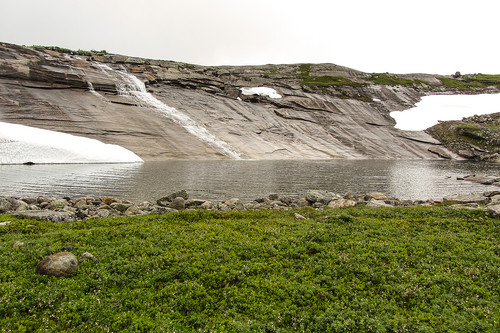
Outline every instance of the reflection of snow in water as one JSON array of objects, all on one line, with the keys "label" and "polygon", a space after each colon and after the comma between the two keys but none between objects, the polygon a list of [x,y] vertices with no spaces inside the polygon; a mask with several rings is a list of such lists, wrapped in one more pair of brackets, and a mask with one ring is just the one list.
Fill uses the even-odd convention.
[{"label": "reflection of snow in water", "polygon": [[453,120],[458,120],[478,114],[487,114],[500,112],[500,94],[483,94],[481,95],[440,95],[424,96],[420,102],[414,107],[408,110],[391,112],[391,116],[395,119],[397,123],[395,127],[404,130],[423,130],[436,124],[440,121]]},{"label": "reflection of snow in water", "polygon": [[20,125],[0,122],[0,164],[20,164],[30,162],[37,163],[111,163],[142,162],[142,159],[132,152],[120,146],[102,143],[100,141],[58,132]]},{"label": "reflection of snow in water", "polygon": [[264,87],[244,87],[240,89],[243,95],[255,95],[266,96],[272,98],[282,98],[282,96],[276,92],[276,90],[272,88]]}]

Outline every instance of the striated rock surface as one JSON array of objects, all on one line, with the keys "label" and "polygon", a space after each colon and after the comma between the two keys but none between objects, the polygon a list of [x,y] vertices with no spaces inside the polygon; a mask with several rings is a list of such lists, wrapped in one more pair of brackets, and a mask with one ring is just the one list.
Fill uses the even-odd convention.
[{"label": "striated rock surface", "polygon": [[[125,147],[146,160],[177,159],[210,159],[233,158],[255,159],[406,158],[433,159],[448,156],[445,149],[429,149],[441,143],[425,132],[412,132],[395,129],[389,112],[411,108],[423,95],[463,93],[463,85],[456,89],[452,83],[460,82],[456,78],[422,74],[404,75],[370,74],[331,64],[310,64],[225,67],[206,67],[166,61],[134,58],[112,54],[84,52],[78,55],[66,50],[54,48],[28,48],[0,42],[0,121],[25,125],[82,136]],[[499,92],[498,84],[485,84],[466,88],[467,93]],[[243,93],[242,88],[265,87],[274,89],[272,95]]]}]

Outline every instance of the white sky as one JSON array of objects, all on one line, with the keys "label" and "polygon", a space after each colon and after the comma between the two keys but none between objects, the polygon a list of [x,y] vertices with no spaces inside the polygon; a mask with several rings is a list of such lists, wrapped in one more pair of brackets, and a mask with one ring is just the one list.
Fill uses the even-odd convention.
[{"label": "white sky", "polygon": [[208,65],[234,65],[278,63],[325,62],[346,66],[368,72],[453,74],[456,70],[465,73],[500,73],[498,31],[498,16],[500,12],[500,0],[426,0],[412,1],[390,0],[210,0],[0,0],[0,41],[24,45],[53,45],[72,49],[99,50],[135,56]]}]

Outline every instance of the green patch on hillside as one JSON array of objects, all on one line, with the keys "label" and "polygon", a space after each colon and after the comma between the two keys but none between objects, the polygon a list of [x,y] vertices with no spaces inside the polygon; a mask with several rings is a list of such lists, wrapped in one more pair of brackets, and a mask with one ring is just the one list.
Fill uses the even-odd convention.
[{"label": "green patch on hillside", "polygon": [[356,82],[349,79],[345,77],[337,76],[330,76],[326,75],[318,76],[311,75],[311,64],[299,64],[299,71],[298,75],[301,80],[301,85],[306,86],[313,88],[325,88],[335,86],[346,86],[359,87],[365,85],[362,83]]},{"label": "green patch on hillside", "polygon": [[370,80],[376,84],[382,85],[399,86],[413,87],[418,86],[425,85],[425,81],[409,79],[397,76],[384,73],[375,73],[371,75]]},{"label": "green patch on hillside", "polygon": [[88,51],[84,50],[72,50],[70,49],[53,46],[48,46],[34,45],[30,47],[35,49],[42,50],[47,50],[70,54],[87,56],[96,55],[104,55],[108,54],[106,50],[96,51],[98,50],[92,50]]},{"label": "green patch on hillside", "polygon": [[[358,208],[337,210],[300,210],[307,220],[295,220],[293,211],[216,212],[194,211],[137,217],[92,220],[57,224],[0,215],[0,221],[14,221],[0,228],[0,326],[3,331],[72,331],[257,332],[492,332],[499,328],[500,220],[488,218],[482,211],[439,208],[373,209]],[[82,263],[72,278],[56,278],[35,275],[35,266],[44,256],[68,250],[79,256],[84,252],[91,252],[97,260]],[[24,242],[24,246],[12,247],[15,240]]]},{"label": "green patch on hillside", "polygon": [[440,79],[445,87],[452,88],[461,89],[478,88],[490,86],[500,86],[500,75],[478,74],[468,74],[470,75],[465,75],[455,78],[440,78]]}]

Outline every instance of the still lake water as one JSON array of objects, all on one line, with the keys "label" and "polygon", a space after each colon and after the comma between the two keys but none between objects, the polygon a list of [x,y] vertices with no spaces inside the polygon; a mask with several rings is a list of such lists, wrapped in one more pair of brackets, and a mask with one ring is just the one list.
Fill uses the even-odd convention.
[{"label": "still lake water", "polygon": [[437,198],[456,193],[482,192],[500,187],[480,185],[465,181],[458,181],[456,177],[474,173],[499,176],[500,170],[498,164],[461,161],[387,160],[360,160],[288,161],[244,161],[224,160],[222,161],[170,161],[122,164],[96,164],[22,165],[0,165],[0,195],[5,196],[34,197],[41,195],[60,197],[103,196],[141,201],[146,200],[152,201],[181,189],[185,189],[191,197],[209,200],[218,200],[236,198],[247,201],[277,193],[284,196],[303,196],[308,189],[323,189],[342,194],[349,192],[360,194],[377,191],[403,199],[420,199]]}]

